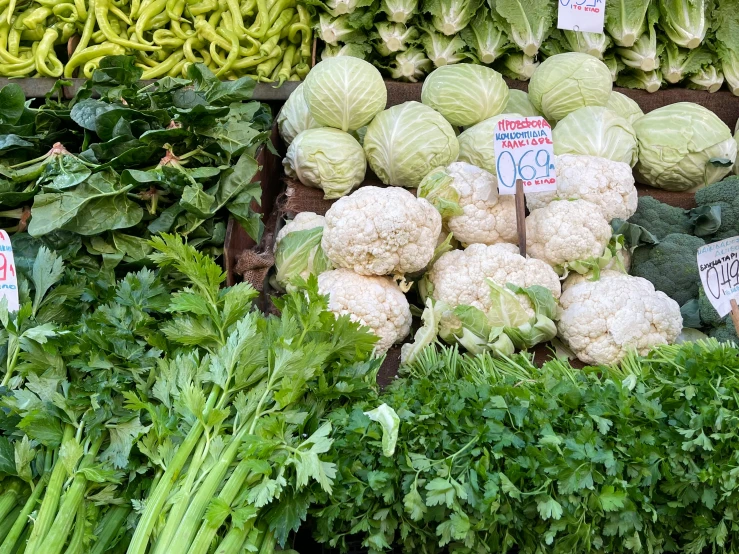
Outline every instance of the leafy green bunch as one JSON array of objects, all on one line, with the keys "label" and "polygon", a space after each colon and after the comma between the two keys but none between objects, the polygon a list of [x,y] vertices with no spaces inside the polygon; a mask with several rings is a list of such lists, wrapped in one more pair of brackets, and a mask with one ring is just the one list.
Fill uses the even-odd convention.
[{"label": "leafy green bunch", "polygon": [[[608,552],[733,552],[739,539],[735,529],[737,486],[734,469],[738,444],[734,430],[739,396],[739,350],[712,340],[658,348],[646,357],[630,356],[620,366],[574,369],[564,360],[551,361],[538,368],[527,354],[501,359],[488,355],[461,355],[456,348],[427,348],[408,368],[408,377],[394,382],[380,398],[332,412],[327,418],[335,428],[332,461],[338,465],[332,496],[324,495],[313,512],[317,539],[346,551],[354,539],[372,552],[473,553],[518,551],[523,553]],[[397,444],[393,455],[382,449],[387,431],[366,414],[381,401],[398,415]]]},{"label": "leafy green bunch", "polygon": [[76,265],[89,265],[88,257],[111,268],[122,262],[142,264],[151,250],[147,238],[162,233],[176,233],[188,237],[189,243],[217,256],[223,247],[228,216],[233,216],[257,240],[262,232],[261,220],[251,207],[260,197],[260,184],[251,182],[258,169],[255,150],[267,140],[271,121],[270,109],[257,102],[243,102],[251,97],[256,82],[246,77],[232,82],[220,82],[204,65],[192,65],[186,79],[168,77],[148,86],[139,82],[142,72],[130,57],[119,56],[102,59],[99,69],[68,104],[54,97],[55,90],[40,108],[31,108],[17,85],[9,84],[0,93],[6,104],[0,115],[0,222],[13,222],[5,227],[31,236],[52,249],[59,242],[68,243]]},{"label": "leafy green bunch", "polygon": [[[164,234],[150,241],[157,270],[143,269],[109,285],[92,280],[77,284],[78,296],[64,293],[69,278],[59,257],[42,248],[32,267],[33,284],[23,284],[22,309],[10,315],[0,304],[4,372],[0,394],[0,486],[0,546],[0,552],[9,554],[24,544],[26,553],[181,552],[188,553],[270,551],[300,525],[313,498],[307,483],[317,481],[321,490],[331,493],[336,468],[324,458],[332,444],[330,424],[320,422],[324,412],[341,403],[370,395],[380,362],[371,357],[375,336],[346,317],[336,318],[327,309],[327,299],[318,294],[315,277],[302,290],[279,300],[280,316],[265,317],[251,308],[255,290],[246,283],[223,289],[225,275],[215,261],[173,235]],[[82,316],[65,318],[66,307],[82,300]]]}]

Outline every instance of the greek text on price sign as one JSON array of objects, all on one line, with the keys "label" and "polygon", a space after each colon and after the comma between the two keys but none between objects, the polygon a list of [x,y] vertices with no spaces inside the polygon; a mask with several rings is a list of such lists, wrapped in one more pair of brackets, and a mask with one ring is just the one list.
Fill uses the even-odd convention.
[{"label": "greek text on price sign", "polygon": [[515,194],[517,179],[522,179],[525,193],[551,191],[556,190],[556,184],[551,126],[543,117],[503,117],[496,125],[494,146],[495,152],[499,194]]},{"label": "greek text on price sign", "polygon": [[605,5],[603,0],[559,0],[558,11],[558,18],[557,27],[561,29],[578,31],[582,32],[603,33]]},{"label": "greek text on price sign", "polygon": [[0,230],[0,298],[5,297],[7,300],[8,311],[13,312],[19,310],[19,300],[16,271],[11,243],[8,235],[4,230]]},{"label": "greek text on price sign", "polygon": [[734,237],[703,246],[698,250],[697,259],[701,282],[707,297],[722,318],[731,312],[731,299],[739,300],[739,237]]}]

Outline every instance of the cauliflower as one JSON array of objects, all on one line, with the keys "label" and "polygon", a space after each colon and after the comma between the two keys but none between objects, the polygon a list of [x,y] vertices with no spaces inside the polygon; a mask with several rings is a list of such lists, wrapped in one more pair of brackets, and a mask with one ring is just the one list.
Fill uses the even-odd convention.
[{"label": "cauliflower", "polygon": [[408,301],[403,293],[393,280],[387,277],[359,275],[347,269],[337,269],[320,274],[318,278],[319,293],[329,295],[329,310],[337,315],[349,315],[352,319],[371,329],[379,339],[375,347],[375,353],[380,354],[385,353],[392,345],[403,340],[409,334],[412,318]]},{"label": "cauliflower", "polygon": [[441,217],[434,207],[424,199],[417,199],[408,191],[398,187],[383,188],[368,186],[361,188],[349,196],[339,199],[326,213],[326,226],[323,233],[322,246],[328,257],[337,267],[349,268],[361,275],[381,275],[413,273],[424,269],[432,259],[442,227]]},{"label": "cauliflower", "polygon": [[533,210],[526,219],[527,253],[531,256],[544,261],[554,268],[560,275],[570,269],[583,273],[604,266],[612,257],[611,252],[607,249],[612,235],[612,230],[607,220],[603,217],[595,204],[585,200],[555,200],[541,208]]},{"label": "cauliflower", "polygon": [[635,350],[640,354],[646,354],[652,347],[674,342],[681,333],[683,323],[678,304],[663,293],[656,290],[648,280],[611,271],[604,271],[599,281],[583,281],[567,288],[561,295],[558,328],[559,335],[583,363],[608,365],[620,362],[629,351]]},{"label": "cauliflower", "polygon": [[515,196],[498,196],[497,178],[490,173],[466,162],[454,162],[445,169],[441,168],[435,170],[424,179],[418,189],[418,196],[427,198],[439,210],[454,238],[464,245],[475,244],[492,244],[517,241]]},{"label": "cauliflower", "polygon": [[[518,287],[525,288],[538,285],[550,290],[555,299],[560,298],[561,290],[559,278],[552,268],[542,261],[523,257],[519,254],[516,246],[509,244],[486,245],[480,244],[472,244],[464,250],[454,250],[443,255],[436,261],[426,276],[427,293],[436,300],[444,303],[452,309],[461,305],[471,306],[487,312],[492,304],[490,289],[485,280],[490,279],[501,287],[510,283]],[[529,316],[534,316],[535,312],[528,298],[523,293],[516,295]],[[443,318],[442,327],[448,328],[458,325],[457,319],[450,313],[446,313]]]},{"label": "cauliflower", "polygon": [[325,218],[312,212],[303,212],[298,214],[281,229],[276,238],[274,248],[277,289],[290,290],[292,281],[298,277],[305,280],[312,274],[318,275],[333,268],[333,266],[326,256],[321,247],[322,234],[325,223]]},{"label": "cauliflower", "polygon": [[556,199],[580,199],[589,201],[596,205],[607,221],[618,218],[627,220],[636,212],[638,199],[631,167],[625,163],[587,155],[561,155],[555,157],[557,191],[534,193],[526,195],[527,206],[532,210],[544,207]]},{"label": "cauliflower", "polygon": [[275,240],[274,250],[276,251],[283,239],[290,233],[308,230],[320,227],[325,227],[325,217],[312,212],[300,212],[292,220],[287,222],[278,233]]}]

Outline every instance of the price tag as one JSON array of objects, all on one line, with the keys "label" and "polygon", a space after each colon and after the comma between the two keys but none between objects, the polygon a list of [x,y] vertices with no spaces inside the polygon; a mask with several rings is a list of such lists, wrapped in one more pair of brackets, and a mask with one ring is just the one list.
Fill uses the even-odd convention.
[{"label": "price tag", "polygon": [[703,246],[698,250],[697,261],[702,285],[707,297],[722,318],[731,312],[731,299],[739,300],[739,237],[734,237]]},{"label": "price tag", "polygon": [[516,179],[522,179],[525,193],[552,191],[556,190],[556,183],[551,125],[542,117],[506,117],[497,122],[494,145],[496,157],[496,166],[499,194],[506,195],[516,194]]},{"label": "price tag", "polygon": [[603,34],[604,22],[605,5],[603,0],[559,0],[557,28],[561,29],[577,31]]},{"label": "price tag", "polygon": [[9,312],[16,312],[19,308],[19,301],[17,279],[13,253],[9,235],[4,230],[0,230],[0,298],[4,296],[7,300]]}]

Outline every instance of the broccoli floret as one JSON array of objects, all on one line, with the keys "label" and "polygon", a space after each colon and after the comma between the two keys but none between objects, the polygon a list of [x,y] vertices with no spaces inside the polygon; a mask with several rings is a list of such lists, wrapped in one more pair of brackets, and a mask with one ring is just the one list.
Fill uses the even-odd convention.
[{"label": "broccoli floret", "polygon": [[688,214],[685,210],[663,203],[650,196],[643,196],[638,198],[638,205],[637,210],[633,216],[629,219],[629,222],[643,227],[655,235],[658,239],[662,239],[670,234],[693,234],[693,227]]},{"label": "broccoli floret", "polygon": [[726,318],[722,318],[714,308],[701,286],[699,289],[699,308],[700,318],[704,326],[717,327],[723,324]]},{"label": "broccoli floret", "polygon": [[631,273],[636,276],[645,278],[651,282],[657,290],[662,291],[676,301],[681,306],[690,300],[698,297],[698,292],[701,285],[696,257],[698,248],[704,245],[704,241],[700,238],[684,234],[668,234],[659,244],[652,246],[641,246],[634,251],[631,266]]},{"label": "broccoli floret", "polygon": [[709,337],[714,338],[722,342],[733,342],[739,344],[739,338],[729,315],[727,316],[721,326],[711,329],[708,333]]},{"label": "broccoli floret", "polygon": [[718,182],[698,190],[695,195],[696,203],[699,207],[717,205],[721,206],[721,224],[719,228],[712,238],[715,240],[720,240],[739,235],[739,175],[734,175],[726,178]]}]

